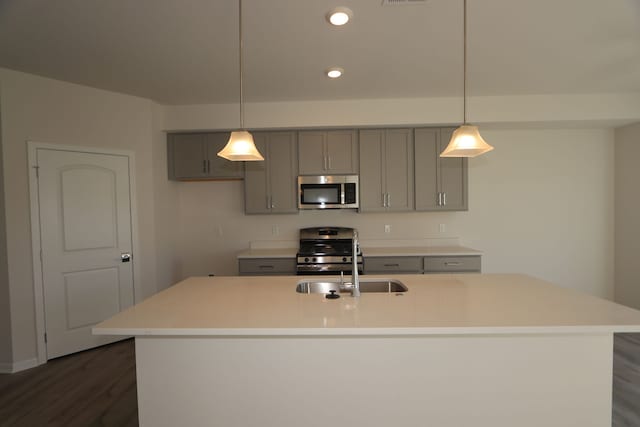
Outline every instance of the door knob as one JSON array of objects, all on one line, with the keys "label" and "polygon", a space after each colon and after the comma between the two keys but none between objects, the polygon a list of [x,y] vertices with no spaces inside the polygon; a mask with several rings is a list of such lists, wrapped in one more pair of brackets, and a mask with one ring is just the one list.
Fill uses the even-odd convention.
[{"label": "door knob", "polygon": [[131,258],[131,254],[129,253],[121,253],[121,260],[123,263],[128,262],[130,262]]}]

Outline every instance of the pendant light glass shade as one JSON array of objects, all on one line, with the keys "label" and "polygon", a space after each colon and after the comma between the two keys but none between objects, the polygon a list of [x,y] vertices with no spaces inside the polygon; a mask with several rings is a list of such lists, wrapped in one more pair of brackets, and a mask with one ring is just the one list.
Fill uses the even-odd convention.
[{"label": "pendant light glass shade", "polygon": [[231,161],[262,161],[265,159],[256,148],[252,135],[246,131],[235,131],[231,133],[229,141],[221,151],[217,153],[217,155]]},{"label": "pendant light glass shade", "polygon": [[467,77],[467,0],[463,0],[463,39],[464,43],[463,52],[463,124],[454,131],[450,141],[446,148],[440,155],[440,157],[475,157],[494,149],[495,148],[486,143],[479,133],[478,127],[467,123],[466,95]]},{"label": "pendant light glass shade", "polygon": [[485,153],[494,149],[495,148],[486,143],[480,134],[477,126],[463,124],[454,131],[451,139],[448,145],[440,155],[440,157],[474,157]]},{"label": "pendant light glass shade", "polygon": [[242,31],[242,0],[238,0],[239,29],[239,83],[240,95],[239,99],[240,113],[240,126],[241,130],[231,132],[230,138],[225,147],[216,155],[231,161],[263,161],[264,158],[257,149],[254,142],[253,137],[248,131],[244,130],[244,115],[243,92],[243,59],[242,50],[243,46]]}]

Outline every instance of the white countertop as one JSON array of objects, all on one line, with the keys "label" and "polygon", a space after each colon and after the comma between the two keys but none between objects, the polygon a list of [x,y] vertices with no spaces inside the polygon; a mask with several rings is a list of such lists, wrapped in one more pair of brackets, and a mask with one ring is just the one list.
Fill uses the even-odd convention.
[{"label": "white countertop", "polygon": [[[362,251],[365,258],[370,257],[409,256],[458,256],[481,255],[481,251],[461,246],[409,246],[375,247],[362,245]],[[237,256],[238,259],[264,258],[296,258],[298,248],[263,248],[257,249],[252,248],[240,252]]]},{"label": "white countertop", "polygon": [[[548,283],[525,275],[507,274],[444,274],[440,275],[367,275],[362,278],[389,277],[402,281],[409,289],[405,294],[363,293],[358,299],[343,293],[340,299],[328,300],[321,294],[299,294],[295,292],[296,285],[305,276],[215,277],[192,277],[173,286],[97,325],[93,330],[95,334],[108,335],[219,336],[414,335],[437,335],[640,332],[640,311]],[[330,277],[313,276],[306,279],[319,280]]]}]

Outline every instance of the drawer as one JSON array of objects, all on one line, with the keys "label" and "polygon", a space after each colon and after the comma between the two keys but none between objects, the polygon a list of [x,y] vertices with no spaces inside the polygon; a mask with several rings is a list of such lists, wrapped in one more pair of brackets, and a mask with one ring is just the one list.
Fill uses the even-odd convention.
[{"label": "drawer", "polygon": [[478,254],[473,256],[440,256],[424,257],[424,273],[439,272],[481,272],[481,258]]},{"label": "drawer", "polygon": [[239,275],[296,275],[296,258],[253,258],[251,259],[239,259]]},{"label": "drawer", "polygon": [[415,273],[422,273],[422,257],[379,257],[369,258],[365,256],[364,263],[364,269],[365,273],[390,272]]}]

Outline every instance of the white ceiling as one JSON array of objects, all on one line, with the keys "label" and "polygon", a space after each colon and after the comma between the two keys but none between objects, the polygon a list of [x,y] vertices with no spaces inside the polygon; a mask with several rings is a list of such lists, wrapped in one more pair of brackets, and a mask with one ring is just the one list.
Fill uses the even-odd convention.
[{"label": "white ceiling", "polygon": [[[163,104],[229,103],[238,101],[238,21],[237,0],[0,0],[0,66],[71,82],[152,99]],[[433,0],[406,6],[382,6],[382,0],[243,0],[245,77],[245,101],[319,100],[457,96],[462,95],[462,0]],[[468,93],[472,95],[500,95],[606,93],[640,92],[640,0],[468,0]],[[329,26],[324,15],[337,5],[352,8],[355,19],[343,29]],[[346,69],[344,77],[336,81],[327,79],[322,72],[331,65]]]}]

